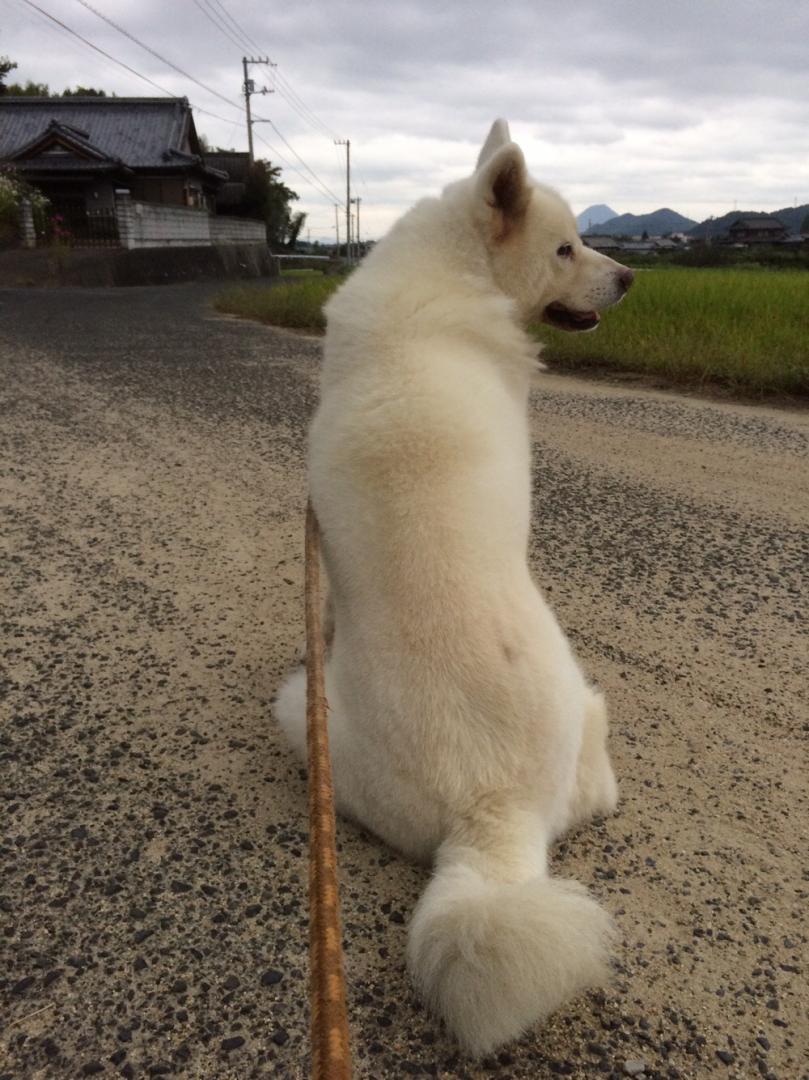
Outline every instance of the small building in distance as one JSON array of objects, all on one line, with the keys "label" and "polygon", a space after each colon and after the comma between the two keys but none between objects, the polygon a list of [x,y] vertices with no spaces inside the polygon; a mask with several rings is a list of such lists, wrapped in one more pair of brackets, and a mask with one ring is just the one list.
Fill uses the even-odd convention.
[{"label": "small building in distance", "polygon": [[617,251],[621,249],[621,243],[617,237],[606,235],[586,235],[581,238],[585,246],[602,253]]},{"label": "small building in distance", "polygon": [[730,225],[728,232],[728,239],[730,243],[747,244],[765,244],[780,243],[786,239],[788,232],[787,228],[781,220],[773,216],[762,216],[758,217],[741,217]]}]

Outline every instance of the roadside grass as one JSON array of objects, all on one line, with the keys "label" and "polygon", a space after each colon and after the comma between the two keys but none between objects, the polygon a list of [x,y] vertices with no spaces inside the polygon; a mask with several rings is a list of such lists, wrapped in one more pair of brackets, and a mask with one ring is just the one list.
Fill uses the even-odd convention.
[{"label": "roadside grass", "polygon": [[325,329],[324,304],[341,283],[342,277],[307,273],[303,276],[295,275],[293,280],[266,289],[238,286],[228,289],[216,298],[215,307],[220,311],[258,320],[269,324],[305,330],[321,331]]},{"label": "roadside grass", "polygon": [[551,363],[573,368],[593,366],[662,375],[671,380],[690,383],[717,382],[752,393],[778,392],[809,396],[809,275],[802,271],[675,269],[637,273],[633,288],[620,306],[603,314],[601,326],[593,333],[567,333],[544,326],[535,328],[536,336],[546,344],[542,356]]},{"label": "roadside grass", "polygon": [[[668,268],[660,271],[639,272],[629,296],[619,307],[604,313],[601,326],[594,333],[567,333],[545,326],[534,327],[535,334],[545,345],[543,356],[549,363],[573,369],[602,368],[659,375],[671,381],[690,384],[721,383],[746,394],[782,393],[809,397],[809,274],[803,271]],[[322,306],[340,284],[343,277],[307,273],[267,289],[233,287],[216,299],[218,310],[281,326],[314,331],[326,329]]]}]

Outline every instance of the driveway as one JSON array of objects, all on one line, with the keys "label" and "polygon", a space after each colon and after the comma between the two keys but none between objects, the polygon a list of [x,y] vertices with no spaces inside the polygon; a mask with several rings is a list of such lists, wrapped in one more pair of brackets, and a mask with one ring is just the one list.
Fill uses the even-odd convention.
[{"label": "driveway", "polygon": [[[302,541],[305,427],[314,402],[319,342],[216,315],[209,303],[218,285],[108,290],[0,291],[0,384],[4,542],[0,754],[0,1077],[18,1080],[90,1076],[230,1078],[307,1076],[307,878],[305,781],[271,719],[270,700],[302,637]],[[349,824],[338,827],[355,1072],[358,1077],[622,1077],[643,1062],[645,1077],[807,1077],[807,755],[806,596],[809,571],[809,415],[546,374],[538,378],[532,413],[536,446],[534,568],[591,675],[605,688],[612,712],[612,748],[623,795],[618,815],[569,837],[555,853],[555,872],[586,882],[614,914],[621,934],[613,985],[561,1011],[542,1029],[479,1065],[465,1063],[414,999],[402,969],[406,923],[426,875]]]}]

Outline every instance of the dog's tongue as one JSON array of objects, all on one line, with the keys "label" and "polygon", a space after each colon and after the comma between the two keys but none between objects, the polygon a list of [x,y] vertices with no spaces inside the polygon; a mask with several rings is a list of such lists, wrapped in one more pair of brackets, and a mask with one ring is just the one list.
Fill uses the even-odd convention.
[{"label": "dog's tongue", "polygon": [[559,329],[571,331],[580,330],[587,330],[595,328],[599,322],[599,315],[595,310],[585,311],[575,311],[558,302],[548,306],[544,313],[544,321]]}]

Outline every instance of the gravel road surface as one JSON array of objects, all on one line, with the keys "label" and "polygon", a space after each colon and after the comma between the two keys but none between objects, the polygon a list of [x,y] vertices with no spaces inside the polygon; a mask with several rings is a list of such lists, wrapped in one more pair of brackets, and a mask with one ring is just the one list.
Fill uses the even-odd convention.
[{"label": "gravel road surface", "polygon": [[[305,779],[272,722],[269,702],[302,639],[303,441],[314,398],[319,342],[216,315],[210,304],[215,285],[118,290],[0,291],[0,431],[3,484],[0,780],[0,1080],[94,1076],[245,1078],[307,1076],[307,880]],[[590,673],[605,688],[612,715],[612,748],[622,794],[619,813],[568,838],[555,853],[555,872],[586,882],[614,914],[621,934],[612,986],[576,1002],[541,1029],[483,1063],[466,1063],[415,1000],[402,969],[406,924],[426,874],[347,823],[338,827],[352,1032],[357,1077],[714,1077],[801,1080],[809,1075],[806,957],[809,890],[807,787],[807,583],[809,579],[809,415],[550,374],[538,377],[533,407],[536,501],[531,557],[538,577]]]}]

